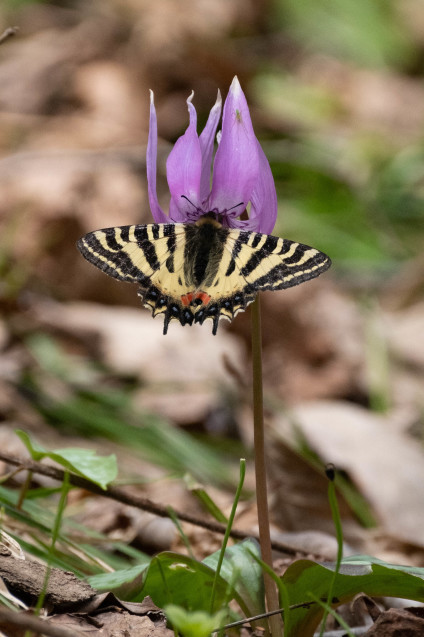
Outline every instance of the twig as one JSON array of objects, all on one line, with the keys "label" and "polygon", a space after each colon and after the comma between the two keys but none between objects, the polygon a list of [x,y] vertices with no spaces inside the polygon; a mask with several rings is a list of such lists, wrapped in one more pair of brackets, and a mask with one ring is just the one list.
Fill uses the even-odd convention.
[{"label": "twig", "polygon": [[[278,614],[283,614],[284,610],[285,609],[281,608],[274,611],[260,614],[227,624],[213,631],[215,633],[223,630],[227,630],[234,627],[238,627],[248,623],[251,623],[270,616]],[[346,631],[343,629],[338,629],[336,630],[331,630],[324,633],[323,637],[346,637]],[[349,627],[352,634],[358,637],[364,635],[368,630],[369,626],[360,626],[358,627]],[[290,605],[289,609],[294,610],[300,608],[306,608],[317,603],[314,601],[310,602],[303,602],[296,604]],[[315,632],[313,637],[319,637],[319,633]]]},{"label": "twig", "polygon": [[15,35],[16,35],[19,30],[19,27],[15,26],[16,27],[8,27],[0,36],[0,45],[4,43],[6,40]]},{"label": "twig", "polygon": [[[357,627],[350,627],[351,634],[357,637],[365,636],[371,626],[359,626]],[[326,631],[322,637],[346,637],[346,630],[341,629],[340,630],[336,630]],[[314,633],[314,637],[318,637],[320,633]]]},{"label": "twig", "polygon": [[32,631],[35,633],[45,635],[49,637],[77,637],[82,634],[74,630],[70,631],[66,629],[57,626],[47,620],[40,619],[26,613],[9,610],[0,606],[0,629],[4,630],[4,624],[12,624]]},{"label": "twig", "polygon": [[[167,507],[156,504],[146,498],[128,493],[122,488],[110,486],[105,490],[87,479],[74,474],[70,474],[70,483],[74,486],[84,489],[93,493],[149,512],[160,517],[169,518],[169,512]],[[0,450],[0,460],[38,474],[47,476],[60,482],[64,481],[64,471],[52,466],[39,463],[27,458],[23,458],[11,455]],[[174,511],[180,520],[222,535],[225,534],[226,526],[217,522],[204,520],[180,511]],[[311,552],[302,550],[281,542],[276,541],[271,544],[274,550],[294,556],[301,554],[311,556]],[[232,529],[230,534],[232,538],[241,539],[251,537],[259,541],[258,534]]]},{"label": "twig", "polygon": [[[234,627],[238,627],[243,625],[247,623],[250,623],[279,614],[283,615],[284,611],[283,607],[278,609],[271,611],[263,613],[227,624],[218,629],[217,629],[212,632],[217,632],[220,630],[227,630]],[[292,610],[300,608],[306,608],[316,603],[314,600],[309,602],[303,602],[296,604],[291,605],[288,610]]]}]

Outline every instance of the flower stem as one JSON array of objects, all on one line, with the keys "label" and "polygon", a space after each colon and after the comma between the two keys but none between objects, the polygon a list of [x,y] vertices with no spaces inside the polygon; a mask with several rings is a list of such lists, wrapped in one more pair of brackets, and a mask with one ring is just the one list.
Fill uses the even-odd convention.
[{"label": "flower stem", "polygon": [[[262,560],[272,568],[272,554],[269,519],[267,491],[264,433],[263,404],[262,363],[262,347],[259,293],[251,306],[252,328],[252,355],[253,377],[253,409],[254,431],[255,465],[256,491],[258,520],[261,554]],[[265,594],[267,610],[271,612],[279,608],[278,592],[275,584],[269,574],[264,573]],[[268,618],[272,637],[282,637],[283,631],[281,616],[275,615]]]}]

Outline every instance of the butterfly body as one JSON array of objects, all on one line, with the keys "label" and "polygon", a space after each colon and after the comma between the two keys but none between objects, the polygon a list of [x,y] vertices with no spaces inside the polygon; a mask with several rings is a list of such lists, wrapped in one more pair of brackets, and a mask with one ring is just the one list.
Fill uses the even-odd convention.
[{"label": "butterfly body", "polygon": [[171,320],[177,320],[183,325],[212,320],[215,335],[220,318],[231,320],[253,301],[258,291],[283,289],[313,278],[326,271],[332,262],[324,253],[305,245],[273,236],[223,227],[212,215],[205,215],[193,224],[156,224],[125,226],[99,230],[88,234],[77,242],[77,246],[86,259],[114,278],[140,284],[139,294],[144,305],[150,309],[154,317],[160,314],[164,316],[164,335]]}]

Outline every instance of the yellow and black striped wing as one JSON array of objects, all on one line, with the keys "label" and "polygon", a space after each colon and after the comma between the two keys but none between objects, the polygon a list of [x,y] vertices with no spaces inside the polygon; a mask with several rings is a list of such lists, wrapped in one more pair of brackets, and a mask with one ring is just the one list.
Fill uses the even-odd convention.
[{"label": "yellow and black striped wing", "polygon": [[318,276],[330,267],[331,261],[327,255],[312,247],[289,240],[269,235],[240,231],[237,237],[235,231],[231,231],[227,241],[227,248],[235,267],[245,282],[249,290],[256,291],[277,290],[294,286]]},{"label": "yellow and black striped wing", "polygon": [[185,254],[186,234],[184,224],[148,224],[108,228],[91,232],[80,239],[77,243],[77,247],[85,258],[108,275],[120,280],[139,284],[140,288],[139,294],[145,306],[151,310],[154,317],[160,314],[165,315],[165,333],[170,319],[179,320],[182,325],[193,323],[194,315],[189,305],[185,307],[180,299],[189,291],[183,275]]},{"label": "yellow and black striped wing", "polygon": [[110,228],[90,233],[78,241],[78,248],[86,259],[108,274],[120,280],[138,283],[143,304],[151,310],[153,316],[164,315],[164,334],[171,320],[177,320],[183,325],[195,322],[202,324],[206,320],[213,320],[213,334],[217,331],[220,318],[232,320],[238,312],[244,310],[260,290],[275,290],[293,286],[317,276],[329,268],[331,261],[324,253],[305,245],[272,236],[224,228],[213,219],[203,218],[195,224],[152,224]]},{"label": "yellow and black striped wing", "polygon": [[237,313],[244,310],[252,302],[259,291],[278,290],[294,286],[319,276],[331,266],[331,260],[327,255],[312,247],[289,240],[269,235],[244,231],[228,230],[225,246],[218,271],[210,285],[201,288],[212,299],[208,305],[198,309],[195,320],[200,323],[208,319],[214,320],[214,333],[217,326],[217,319],[222,318],[232,320]]}]

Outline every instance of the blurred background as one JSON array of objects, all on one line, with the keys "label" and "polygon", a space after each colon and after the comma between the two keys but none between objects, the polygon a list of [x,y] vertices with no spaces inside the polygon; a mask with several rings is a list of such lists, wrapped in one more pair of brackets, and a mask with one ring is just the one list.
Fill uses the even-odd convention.
[{"label": "blurred background", "polygon": [[[323,277],[287,291],[262,294],[264,384],[270,458],[270,494],[275,535],[309,553],[331,554],[335,546],[322,466],[332,461],[338,470],[345,536],[352,548],[402,562],[424,563],[423,435],[424,325],[424,12],[421,0],[55,0],[3,0],[0,9],[0,30],[17,25],[19,32],[0,45],[0,447],[4,453],[25,454],[13,430],[20,427],[47,447],[83,446],[119,455],[120,481],[158,501],[205,515],[181,475],[202,481],[225,512],[231,504],[241,454],[250,457],[245,497],[236,525],[254,530],[249,311],[212,336],[209,325],[183,328],[173,322],[164,338],[161,323],[140,307],[135,286],[119,283],[89,265],[75,249],[75,240],[93,229],[151,221],[146,191],[145,156],[148,127],[149,89],[154,90],[159,130],[159,197],[166,210],[168,203],[165,169],[167,153],[188,124],[186,100],[193,89],[200,131],[220,89],[224,96],[237,74],[249,102],[255,131],[271,164],[279,200],[279,217],[274,233],[318,248],[331,256],[334,266]],[[107,515],[94,499],[82,494],[75,498],[73,514],[82,523],[144,549],[149,542],[126,508],[111,504]],[[192,528],[188,531],[200,555],[220,540]],[[179,543],[172,532],[159,549]]]}]

